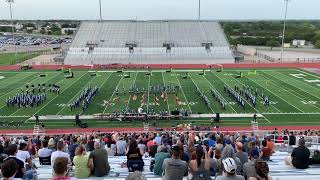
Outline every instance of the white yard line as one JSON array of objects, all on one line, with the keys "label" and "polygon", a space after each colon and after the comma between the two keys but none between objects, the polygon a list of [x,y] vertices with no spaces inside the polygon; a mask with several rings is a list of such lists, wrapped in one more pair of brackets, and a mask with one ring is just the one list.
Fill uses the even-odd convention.
[{"label": "white yard line", "polygon": [[[167,102],[168,112],[170,112],[169,101],[167,98]],[[164,86],[166,86],[164,78],[163,74],[164,75],[162,71],[162,75],[163,81]]]},{"label": "white yard line", "polygon": [[[299,89],[307,94],[308,94],[318,99],[320,98],[314,96],[314,95],[308,92],[303,89],[300,88],[296,86],[293,86],[298,89]],[[277,79],[278,80],[287,84],[290,84],[286,82],[281,79],[278,78],[272,75],[267,73],[269,75]],[[315,107],[319,109],[319,107],[317,106]],[[292,95],[291,91],[287,91],[290,92]]]},{"label": "white yard line", "polygon": [[[124,76],[124,75],[123,73],[116,87],[113,92],[108,101],[109,103],[111,101],[114,95],[116,90],[118,90],[119,84],[120,86],[120,83],[122,80]],[[106,105],[104,110],[103,113],[104,114],[108,106]]]},{"label": "white yard line", "polygon": [[320,76],[318,76],[314,74],[312,74],[308,72],[298,69],[295,70],[298,71],[302,73],[304,73],[311,76],[315,77],[319,79],[320,77]]},{"label": "white yard line", "polygon": [[[127,111],[129,107],[129,106],[132,96],[131,94],[130,94],[126,108]],[[132,85],[133,87],[135,85],[138,73],[137,71],[136,74],[136,75]]]},{"label": "white yard line", "polygon": [[237,112],[228,102],[224,97],[212,84],[205,76],[202,76],[210,85],[212,88],[216,90],[216,91],[225,102],[229,104],[227,105],[229,105],[232,110],[236,113],[237,113]]},{"label": "white yard line", "polygon": [[[70,87],[77,82],[85,75],[88,73],[84,73],[81,77],[80,75],[80,78],[72,83],[61,91],[60,94],[61,94]],[[40,109],[35,113],[33,114],[37,114],[38,113],[48,105],[54,100],[58,97],[60,96],[58,95],[57,95],[48,102]],[[65,77],[62,81],[66,79]]]},{"label": "white yard line", "polygon": [[[283,91],[287,92],[291,94],[297,98],[303,101],[306,99],[303,99],[290,91],[286,89],[285,88],[280,82],[279,85],[280,86],[281,86],[283,90]],[[318,107],[312,104],[309,104],[312,106],[320,110],[320,107]],[[271,83],[272,83],[276,86],[277,86],[275,82],[272,80],[271,79]]]},{"label": "white yard line", "polygon": [[179,84],[181,90],[184,96],[184,98],[186,102],[191,113],[192,115],[192,110],[187,99],[183,89],[179,80],[176,73],[175,72],[175,76]]},{"label": "white yard line", "polygon": [[[292,80],[293,81],[301,83],[305,85],[318,91],[319,91],[319,89],[315,87],[310,85],[311,84],[304,81],[299,81],[299,80],[287,75],[288,74],[284,74],[277,72],[276,73],[283,75],[281,76],[285,76],[291,78]],[[271,76],[272,76],[277,79],[283,82],[286,82],[280,79],[275,76],[271,75],[272,74],[266,73]],[[307,92],[304,90],[298,87],[295,87],[307,93],[308,94],[313,95],[311,96],[315,96],[308,92]]]},{"label": "white yard line", "polygon": [[[192,78],[192,75],[189,75],[191,80],[192,80],[193,84],[197,87],[196,88],[200,89],[197,85]],[[209,106],[209,107],[213,114],[215,113],[211,106]],[[200,97],[202,101],[204,100]],[[197,96],[199,96],[198,94]],[[202,93],[203,93],[203,92],[202,91]]]}]

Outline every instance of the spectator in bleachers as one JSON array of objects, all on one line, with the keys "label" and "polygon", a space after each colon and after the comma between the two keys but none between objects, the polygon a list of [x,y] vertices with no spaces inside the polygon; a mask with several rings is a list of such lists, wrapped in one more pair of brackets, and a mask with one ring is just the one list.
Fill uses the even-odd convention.
[{"label": "spectator in bleachers", "polygon": [[18,165],[15,160],[11,159],[6,161],[1,165],[1,172],[3,179],[4,180],[9,180],[13,179],[18,171],[19,166]]},{"label": "spectator in bleachers", "polygon": [[226,145],[223,149],[221,158],[217,160],[216,168],[216,174],[218,175],[222,175],[223,169],[223,159],[230,158],[234,159],[235,163],[236,161],[237,169],[237,174],[241,174],[242,169],[242,165],[240,160],[239,158],[235,156],[235,153],[233,147],[230,145]]},{"label": "spectator in bleachers", "polygon": [[16,155],[17,158],[21,160],[25,163],[28,163],[28,165],[31,169],[32,165],[32,160],[30,154],[27,150],[27,145],[26,143],[22,143],[19,145],[19,149]]},{"label": "spectator in bleachers", "polygon": [[14,177],[15,178],[19,178],[23,179],[24,177],[25,171],[24,162],[16,157],[17,151],[18,153],[18,148],[16,144],[11,144],[8,149],[9,153],[9,157],[4,160],[4,163],[6,163],[6,161],[10,160],[14,160],[18,166],[17,170],[18,170]]},{"label": "spectator in bleachers", "polygon": [[117,155],[118,156],[125,156],[125,152],[126,152],[127,145],[126,140],[125,142],[123,136],[120,136],[118,141],[116,141]]},{"label": "spectator in bleachers", "polygon": [[296,138],[293,132],[290,132],[289,139],[289,145],[291,146],[296,145]]},{"label": "spectator in bleachers", "polygon": [[269,169],[268,165],[266,161],[258,160],[255,163],[255,170],[257,174],[257,177],[249,177],[249,180],[272,180],[272,177],[268,176],[269,170]]},{"label": "spectator in bleachers", "polygon": [[276,152],[271,149],[267,147],[267,141],[265,140],[262,141],[262,146],[263,146],[260,153],[260,159],[267,161],[271,160],[270,159],[270,156],[274,153]]},{"label": "spectator in bleachers", "polygon": [[100,177],[104,176],[108,174],[110,170],[110,166],[108,160],[108,154],[106,149],[99,147],[101,146],[99,142],[95,142],[94,145],[95,150],[94,150],[90,153],[89,160],[89,166],[92,167],[93,167],[93,174],[98,177]]},{"label": "spectator in bleachers", "polygon": [[170,153],[170,149],[171,149],[170,145],[168,143],[168,139],[164,138],[162,138],[162,141],[161,146],[160,144],[157,148],[157,152],[158,152],[164,147],[166,147],[167,148],[169,153]]},{"label": "spectator in bleachers", "polygon": [[68,150],[70,157],[70,158],[72,162],[75,155],[76,148],[79,146],[77,142],[77,138],[74,137],[72,140],[73,141],[69,144],[68,149]]},{"label": "spectator in bleachers", "polygon": [[143,152],[138,148],[137,141],[135,139],[131,139],[130,142],[129,148],[128,148],[126,153],[127,159],[127,165],[129,172],[133,172],[137,170],[142,171],[143,171],[144,162],[142,158],[143,156]]},{"label": "spectator in bleachers", "polygon": [[54,150],[56,148],[56,144],[54,139],[52,136],[49,140],[48,144],[48,148],[52,150]]},{"label": "spectator in bleachers", "polygon": [[272,143],[271,137],[267,137],[267,147],[273,150],[274,150],[275,146],[273,141]]},{"label": "spectator in bleachers", "polygon": [[226,158],[225,160],[224,158],[222,162],[223,166],[223,175],[218,176],[216,179],[217,180],[244,180],[244,177],[240,175],[237,175],[236,173],[238,165],[237,164],[233,158]]},{"label": "spectator in bleachers", "polygon": [[59,157],[64,157],[68,159],[68,163],[70,164],[71,163],[70,156],[68,153],[64,152],[64,147],[65,149],[64,143],[63,141],[59,141],[57,144],[57,151],[53,152],[51,155],[51,165],[54,165],[55,159]]},{"label": "spectator in bleachers", "polygon": [[138,147],[141,151],[142,153],[143,151],[143,155],[146,151],[146,146],[143,140],[144,139],[138,139],[138,143],[139,141],[138,146]]},{"label": "spectator in bleachers", "polygon": [[90,152],[94,150],[94,142],[95,144],[94,138],[95,137],[91,136],[90,135],[89,140],[87,143],[87,151],[88,151]]},{"label": "spectator in bleachers", "polygon": [[75,177],[78,178],[86,178],[90,176],[92,166],[93,165],[89,164],[89,156],[87,155],[86,154],[85,148],[82,146],[78,146],[75,151],[75,155],[73,161],[75,168],[74,167],[75,173]]},{"label": "spectator in bleachers", "polygon": [[167,147],[162,147],[160,151],[161,152],[156,153],[155,156],[154,173],[155,175],[162,176],[163,171],[162,167],[163,163],[166,158],[170,158],[170,154],[168,152]]},{"label": "spectator in bleachers", "polygon": [[256,177],[257,176],[254,166],[255,168],[255,163],[256,161],[259,157],[259,151],[255,149],[249,152],[249,160],[251,161],[249,161],[243,165],[243,176],[246,178],[252,177]]},{"label": "spectator in bleachers", "polygon": [[293,149],[293,150],[290,157],[286,157],[285,160],[285,164],[291,166],[292,166],[299,169],[305,169],[309,167],[309,162],[310,152],[308,148],[306,147],[305,146],[305,140],[304,138],[300,138],[298,142],[298,147]]},{"label": "spectator in bleachers", "polygon": [[125,179],[126,180],[147,180],[147,178],[141,173],[143,172],[137,171],[134,172],[129,174]]},{"label": "spectator in bleachers", "polygon": [[242,165],[244,165],[247,161],[248,163],[248,153],[244,152],[243,151],[243,144],[241,142],[237,142],[236,145],[236,152],[235,156],[238,157]]},{"label": "spectator in bleachers", "polygon": [[186,162],[181,160],[181,156],[182,150],[179,146],[173,146],[172,149],[172,154],[171,158],[168,158],[164,160],[162,168],[164,171],[164,175],[162,179],[165,180],[182,180],[184,175],[187,174],[188,170],[188,167]]},{"label": "spectator in bleachers", "polygon": [[[192,160],[190,160],[189,165],[189,179],[194,180],[211,180],[210,175],[210,158],[208,153],[207,148],[204,144],[202,147],[197,147],[195,151],[191,154],[193,154]],[[210,149],[210,153],[212,151],[211,147]]]},{"label": "spectator in bleachers", "polygon": [[39,157],[47,157],[51,156],[52,152],[52,150],[50,149],[48,149],[48,142],[49,141],[45,140],[43,141],[42,142],[42,147],[43,148],[39,149],[38,154]]},{"label": "spectator in bleachers", "polygon": [[75,180],[75,178],[69,177],[68,174],[68,162],[69,162],[68,158],[64,157],[57,157],[55,161],[53,166],[54,174],[52,178],[52,180]]},{"label": "spectator in bleachers", "polygon": [[116,153],[116,148],[115,144],[111,144],[110,142],[107,142],[106,148],[108,153],[108,156],[114,156]]}]

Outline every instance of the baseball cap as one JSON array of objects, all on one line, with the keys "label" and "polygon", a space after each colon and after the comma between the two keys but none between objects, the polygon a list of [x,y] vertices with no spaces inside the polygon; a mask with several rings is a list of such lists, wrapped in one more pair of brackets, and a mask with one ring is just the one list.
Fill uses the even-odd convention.
[{"label": "baseball cap", "polygon": [[222,160],[223,166],[225,171],[229,173],[235,173],[236,169],[237,169],[237,165],[234,159],[232,158],[227,158]]}]

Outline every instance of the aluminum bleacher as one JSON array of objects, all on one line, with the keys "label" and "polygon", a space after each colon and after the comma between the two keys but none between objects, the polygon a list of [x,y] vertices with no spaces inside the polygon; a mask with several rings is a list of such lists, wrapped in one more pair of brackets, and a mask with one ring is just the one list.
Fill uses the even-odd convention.
[{"label": "aluminum bleacher", "polygon": [[[271,158],[272,161],[268,162],[269,167],[270,171],[269,175],[273,177],[274,180],[287,180],[300,179],[302,178],[310,180],[316,180],[320,179],[320,166],[310,166],[310,168],[302,170],[287,166],[284,163],[284,157],[291,155],[286,152],[281,152],[277,151]],[[109,175],[101,178],[94,177],[90,177],[87,179],[124,179],[129,173],[127,168],[121,168],[121,163],[126,161],[126,156],[112,156],[108,158],[111,169]],[[38,179],[50,179],[52,176],[52,166],[43,166],[39,164],[38,159],[35,159],[34,161],[38,168],[37,170],[38,174]],[[150,172],[149,168],[150,166],[150,161],[149,157],[144,159],[145,165],[143,174],[148,178],[146,179],[160,180],[161,177],[153,175],[153,172]],[[184,178],[187,179],[187,177]],[[214,179],[214,177],[211,178]]]},{"label": "aluminum bleacher", "polygon": [[229,44],[219,23],[214,21],[105,21],[101,22],[91,21],[83,21],[65,58],[65,64],[77,65],[86,64],[100,64],[121,63],[126,64],[130,63],[135,64],[159,64],[160,59],[162,64],[178,64],[182,63],[197,64],[234,63],[233,54],[229,47]]}]

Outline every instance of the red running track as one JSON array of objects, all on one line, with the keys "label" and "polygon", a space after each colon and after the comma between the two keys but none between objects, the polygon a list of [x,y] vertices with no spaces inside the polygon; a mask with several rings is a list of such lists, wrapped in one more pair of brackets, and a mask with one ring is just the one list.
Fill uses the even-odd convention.
[{"label": "red running track", "polygon": [[[43,70],[54,70],[59,69],[63,67],[65,69],[71,68],[72,69],[117,69],[122,68],[135,69],[144,69],[148,68],[155,69],[166,69],[170,68],[179,69],[197,69],[210,68],[210,67],[214,68],[218,67],[222,65],[224,69],[225,68],[320,68],[320,63],[263,63],[259,64],[223,64],[219,65],[213,64],[121,64],[99,65],[79,65],[75,66],[71,65],[31,65],[32,69]],[[7,66],[0,66],[0,70],[20,70],[20,66],[18,65],[11,65]]]},{"label": "red running track", "polygon": [[[50,129],[46,130],[46,134],[52,134],[50,135],[59,134],[69,134],[86,133],[99,132],[97,131],[110,133],[113,132],[143,132],[143,128],[88,128],[86,129],[74,128],[72,129]],[[279,131],[287,129],[293,131],[317,130],[320,130],[320,126],[262,126],[264,127],[259,127],[259,130],[264,131],[273,131],[276,127]],[[249,127],[222,127],[218,129],[216,129],[212,128],[212,131],[223,131],[242,132],[240,131],[249,132],[253,130]],[[12,134],[16,135],[23,134],[32,134],[34,130],[28,129],[30,130],[0,130],[0,134],[7,134],[5,135]],[[156,131],[156,129],[154,128],[150,128],[150,131]],[[172,130],[168,128],[168,129],[164,128],[164,131],[169,131]]]}]

